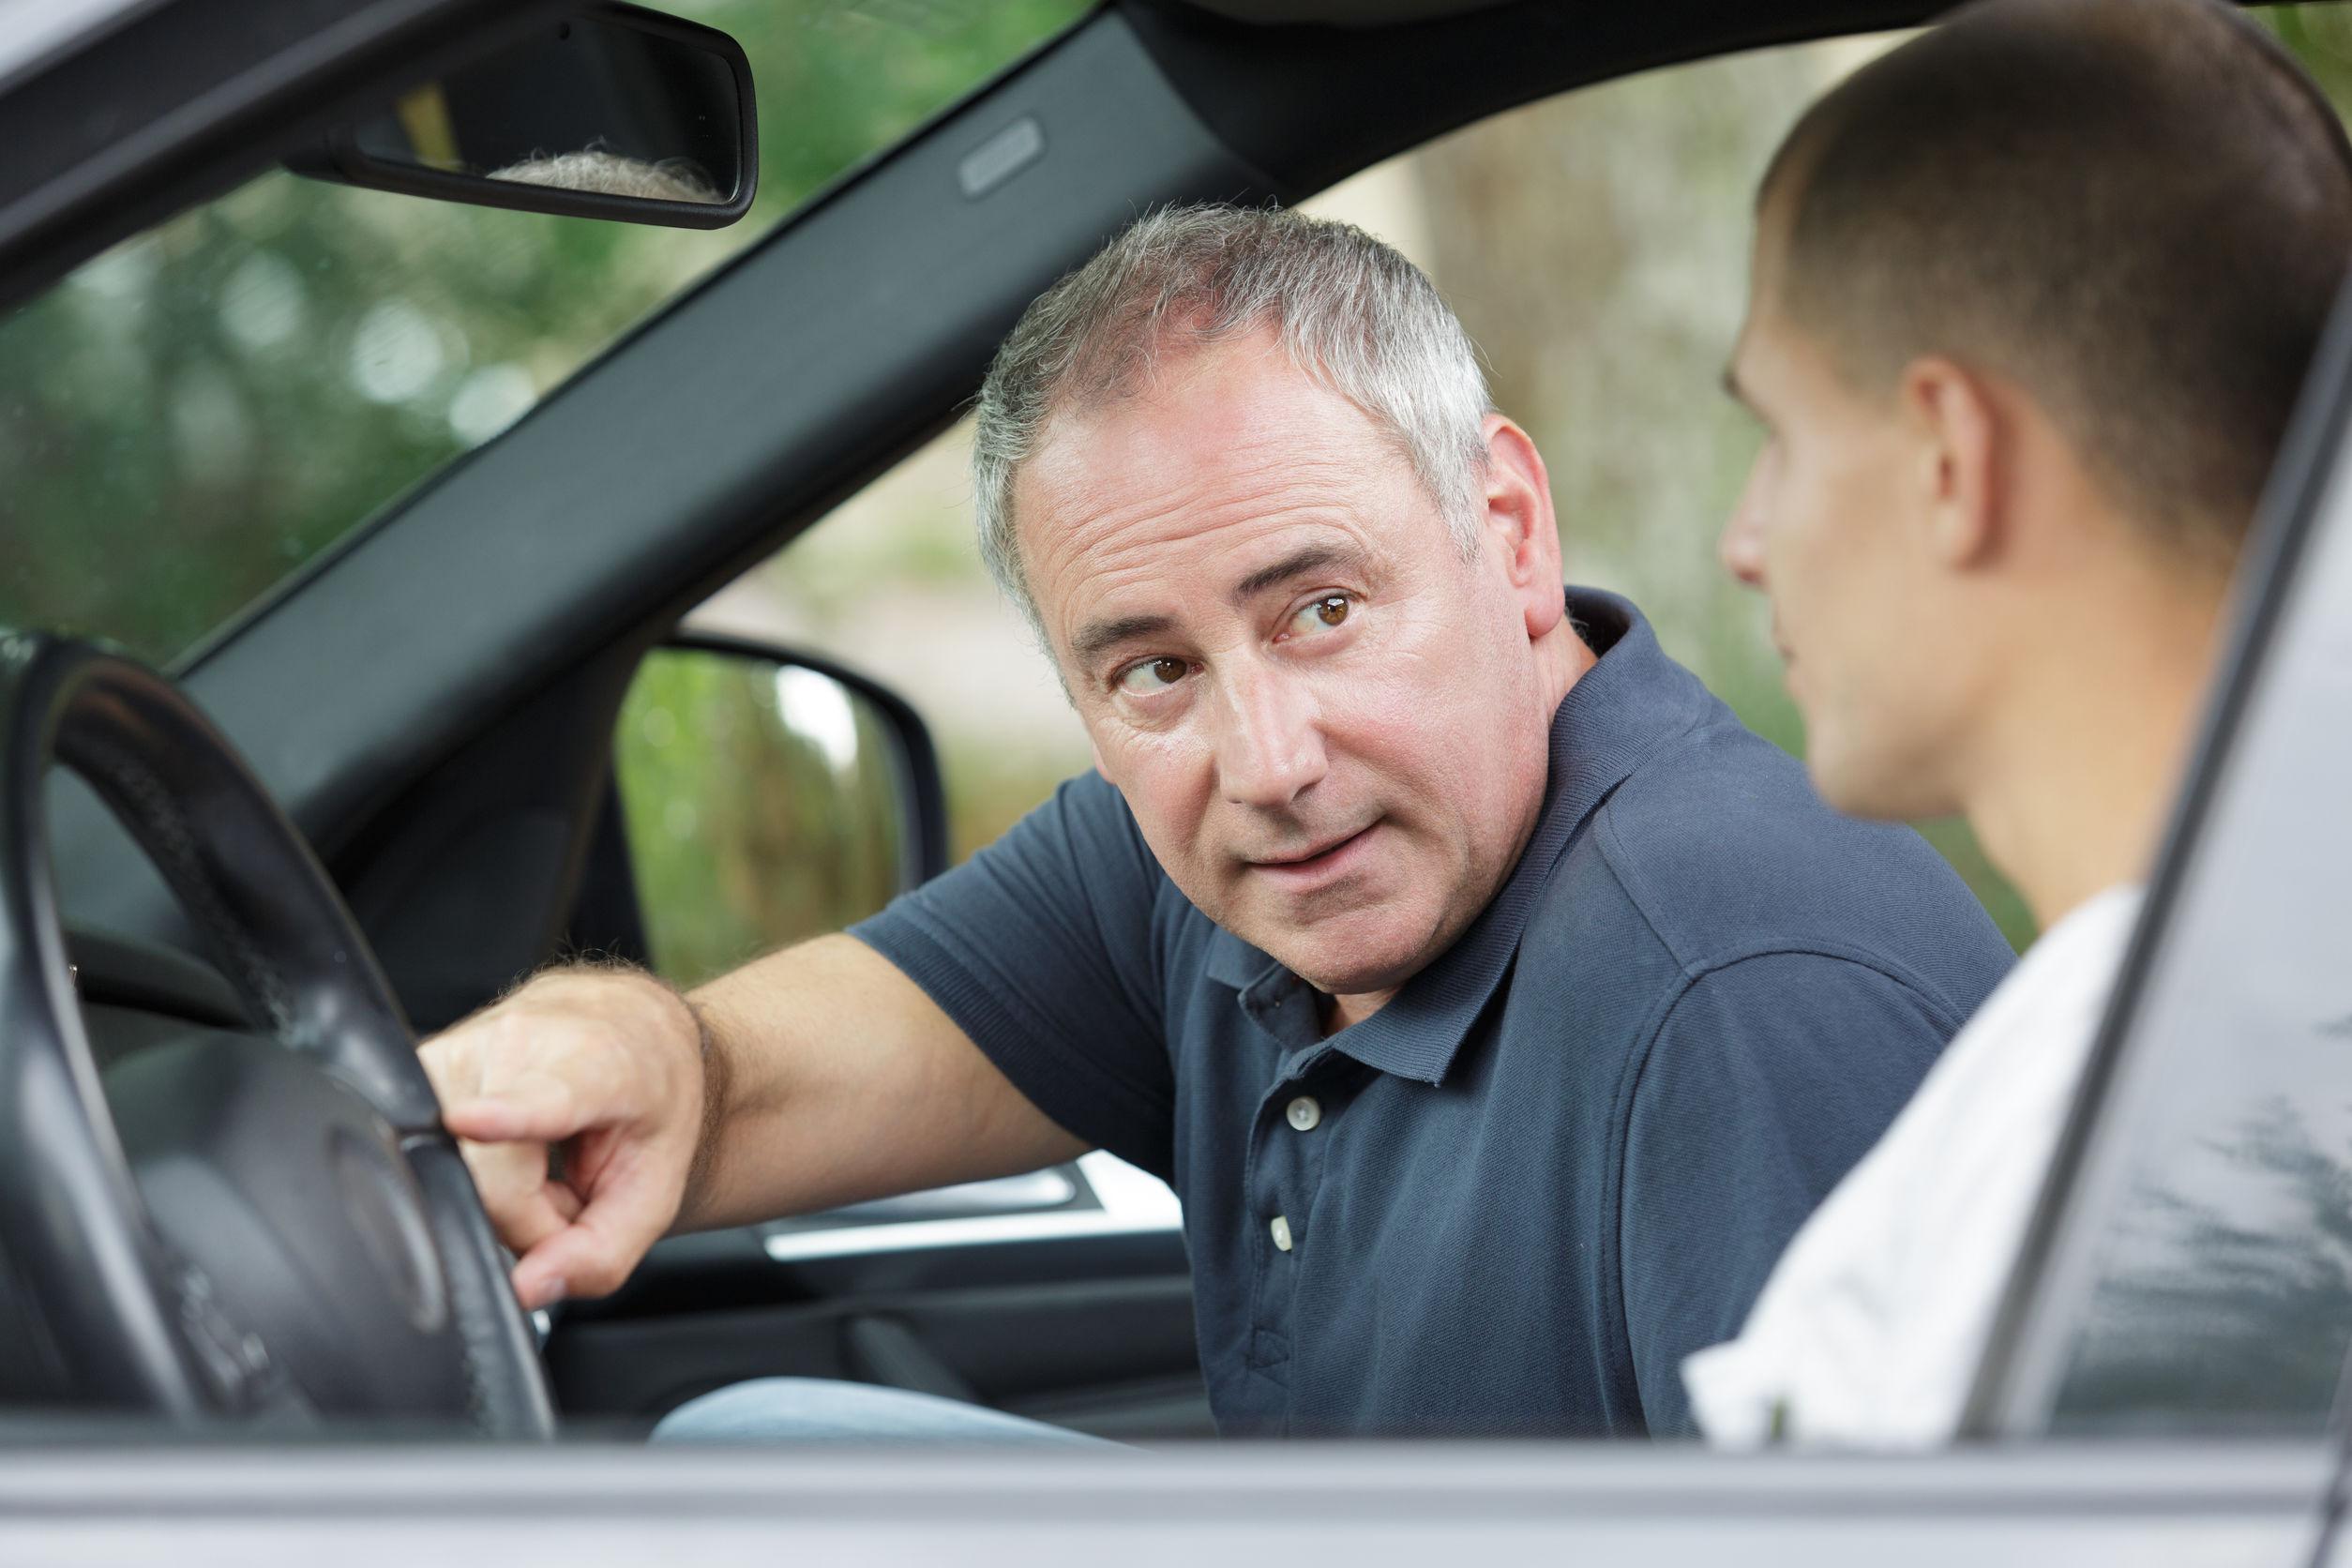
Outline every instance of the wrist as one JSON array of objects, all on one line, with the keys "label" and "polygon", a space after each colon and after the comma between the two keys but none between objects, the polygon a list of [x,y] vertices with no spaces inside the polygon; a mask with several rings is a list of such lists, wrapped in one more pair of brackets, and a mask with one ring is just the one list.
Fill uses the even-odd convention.
[{"label": "wrist", "polygon": [[696,1063],[692,1144],[680,1197],[679,1218],[693,1213],[707,1186],[719,1144],[719,1130],[727,1113],[729,1077],[727,1059],[707,1010],[671,982],[647,968],[633,964],[605,966],[659,994],[664,1010],[674,1022],[669,1033],[682,1053]]},{"label": "wrist", "polygon": [[694,1024],[701,1072],[701,1105],[695,1147],[689,1162],[681,1205],[682,1215],[697,1210],[708,1189],[721,1142],[721,1133],[727,1115],[731,1079],[730,1062],[706,1008],[674,988],[671,992]]},{"label": "wrist", "polygon": [[655,1027],[666,1044],[662,1055],[672,1061],[691,1061],[695,1065],[692,1096],[698,1165],[725,1109],[727,1075],[724,1059],[706,1010],[665,978],[641,964],[624,959],[596,958],[549,968],[531,977],[528,986],[563,986],[579,980],[603,986],[618,979],[650,1000],[663,1020]]}]

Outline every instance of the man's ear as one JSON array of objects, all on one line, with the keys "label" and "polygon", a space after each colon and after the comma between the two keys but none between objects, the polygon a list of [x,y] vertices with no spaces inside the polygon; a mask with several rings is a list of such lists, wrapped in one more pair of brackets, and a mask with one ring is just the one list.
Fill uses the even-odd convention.
[{"label": "man's ear", "polygon": [[1546,468],[1531,439],[1515,422],[1500,415],[1488,415],[1484,425],[1487,455],[1484,520],[1485,549],[1499,559],[1514,595],[1521,602],[1530,640],[1547,635],[1565,613],[1560,541]]},{"label": "man's ear", "polygon": [[1930,355],[1912,361],[1903,371],[1897,396],[1906,425],[1916,441],[1915,494],[1927,523],[1927,547],[1937,560],[1957,569],[1983,564],[1999,546],[2005,509],[2010,435],[2003,409],[1986,382],[1951,359]]}]

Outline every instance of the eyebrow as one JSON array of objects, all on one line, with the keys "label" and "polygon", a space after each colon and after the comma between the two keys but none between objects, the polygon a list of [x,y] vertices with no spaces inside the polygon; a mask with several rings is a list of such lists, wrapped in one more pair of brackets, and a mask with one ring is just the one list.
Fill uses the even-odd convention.
[{"label": "eyebrow", "polygon": [[1237,604],[1303,576],[1335,566],[1362,569],[1364,555],[1359,549],[1332,544],[1317,544],[1304,547],[1236,582],[1229,596]]},{"label": "eyebrow", "polygon": [[1073,641],[1073,656],[1080,667],[1091,667],[1107,651],[1127,641],[1166,632],[1174,625],[1170,617],[1158,614],[1126,616],[1090,624]]},{"label": "eyebrow", "polygon": [[[1235,584],[1229,596],[1238,604],[1303,576],[1334,566],[1361,569],[1364,557],[1359,549],[1329,544],[1310,545],[1246,576]],[[1164,634],[1175,625],[1171,617],[1162,614],[1138,614],[1091,623],[1073,639],[1071,654],[1080,668],[1091,668],[1108,652],[1126,641]]]}]

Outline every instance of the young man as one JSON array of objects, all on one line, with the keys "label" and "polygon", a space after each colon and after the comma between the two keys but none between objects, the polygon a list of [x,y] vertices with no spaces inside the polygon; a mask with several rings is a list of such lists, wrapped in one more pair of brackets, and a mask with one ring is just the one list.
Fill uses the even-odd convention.
[{"label": "young man", "polygon": [[1817,104],[1785,143],[1760,189],[1750,309],[1727,380],[1769,434],[1722,545],[1728,568],[1769,595],[1817,785],[1835,807],[1885,819],[1962,812],[2032,907],[2045,935],[1948,1049],[1909,1108],[1791,1243],[1738,1339],[1690,1357],[1683,1369],[1697,1420],[1711,1439],[1916,1446],[1951,1439],[2125,943],[2212,670],[2233,562],[2352,249],[2352,154],[2325,98],[2265,34],[2209,0],[1988,0],[1879,60]]}]

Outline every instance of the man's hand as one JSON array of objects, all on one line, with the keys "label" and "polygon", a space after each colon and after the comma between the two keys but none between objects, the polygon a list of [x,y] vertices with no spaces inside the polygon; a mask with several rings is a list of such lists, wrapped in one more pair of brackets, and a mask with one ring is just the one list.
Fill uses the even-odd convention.
[{"label": "man's hand", "polygon": [[[707,1124],[705,1033],[692,1006],[660,981],[640,972],[577,968],[547,973],[420,1047],[422,1059],[502,1240],[520,1256],[513,1285],[525,1308],[540,1308],[565,1297],[603,1295],[617,1288],[677,1217]],[[550,1175],[550,1149],[561,1149],[561,1176]]]},{"label": "man's hand", "polygon": [[[699,988],[691,1003],[647,972],[582,967],[550,972],[422,1046],[421,1054],[502,1240],[521,1256],[513,1282],[525,1306],[614,1290],[668,1229],[743,1225],[912,1190],[1025,1171],[1074,1157],[1086,1148],[1032,1105],[917,985],[856,938],[835,934],[778,951]],[[561,1151],[561,1176],[549,1176],[549,1150]]]}]

